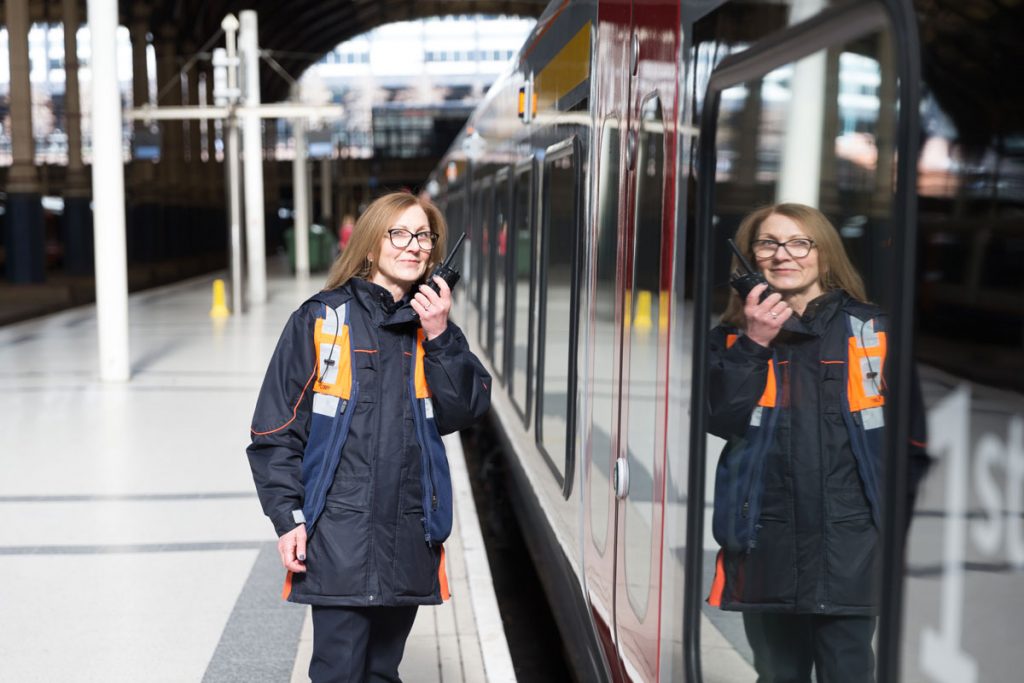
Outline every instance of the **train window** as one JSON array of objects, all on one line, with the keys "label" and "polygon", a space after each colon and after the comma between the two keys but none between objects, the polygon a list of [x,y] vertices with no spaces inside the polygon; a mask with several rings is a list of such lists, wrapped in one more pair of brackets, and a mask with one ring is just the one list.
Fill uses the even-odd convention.
[{"label": "train window", "polygon": [[533,159],[517,167],[514,177],[512,213],[513,227],[512,240],[510,244],[513,263],[513,278],[508,294],[510,301],[509,309],[511,317],[508,328],[511,336],[509,340],[511,367],[509,374],[510,393],[513,403],[526,423],[529,415],[529,392],[528,381],[531,369],[533,302],[534,291],[531,285],[534,276],[535,250],[535,222],[533,218]]},{"label": "train window", "polygon": [[500,170],[496,177],[493,209],[493,237],[491,241],[491,260],[492,264],[488,312],[489,328],[488,334],[490,355],[497,379],[505,381],[505,347],[506,297],[508,232],[509,210],[509,172],[507,168]]},{"label": "train window", "polygon": [[663,297],[662,258],[665,239],[663,218],[664,140],[662,107],[658,96],[646,99],[641,109],[636,167],[635,222],[632,250],[632,283],[627,293],[626,322],[628,357],[626,400],[626,452],[630,476],[629,494],[625,499],[625,570],[629,601],[636,615],[642,620],[646,614],[650,595],[651,553],[654,503],[659,496],[654,487],[655,462],[664,448],[665,355],[668,329],[667,289]]},{"label": "train window", "polygon": [[613,428],[616,419],[615,390],[615,369],[618,361],[616,354],[619,345],[616,321],[616,281],[620,211],[621,141],[620,121],[616,118],[607,118],[602,127],[601,152],[599,163],[598,211],[595,261],[596,281],[593,293],[594,323],[593,344],[594,348],[591,435],[591,458],[589,474],[589,507],[593,544],[600,554],[604,553],[607,542],[612,501],[610,481],[613,457]]},{"label": "train window", "polygon": [[486,352],[490,350],[485,327],[488,316],[488,301],[490,262],[490,245],[494,180],[494,175],[484,177],[474,190],[476,204],[474,212],[477,222],[474,228],[478,239],[474,247],[475,269],[473,288],[475,293],[474,298],[479,314],[477,332],[477,337]]},{"label": "train window", "polygon": [[[896,407],[885,405],[889,391],[886,360],[900,326],[891,314],[899,292],[890,288],[894,245],[902,244],[902,226],[893,220],[895,190],[896,66],[886,16],[877,6],[844,6],[723,60],[709,81],[714,97],[705,101],[701,133],[712,141],[703,147],[698,168],[700,237],[707,245],[697,257],[701,270],[694,316],[711,324],[697,333],[695,380],[706,439],[696,452],[705,452],[708,475],[702,498],[709,502],[710,532],[704,539],[701,646],[704,679],[770,680],[788,668],[807,671],[823,662],[801,629],[816,630],[819,618],[842,624],[845,634],[834,644],[850,653],[842,663],[842,675],[865,681],[874,677],[873,641],[880,598],[887,425]],[[734,237],[744,260],[785,298],[747,306],[727,284],[745,268],[727,244]],[[922,463],[920,446],[909,443],[900,457]],[[818,677],[826,681],[837,673],[819,669]],[[694,479],[690,491],[706,482]]]},{"label": "train window", "polygon": [[[452,189],[447,196],[447,202],[444,208],[444,213],[447,224],[448,232],[447,248],[450,250],[461,233],[465,230],[463,218],[464,206],[465,203],[464,194],[461,190]],[[462,291],[461,289],[457,288],[452,292],[453,299],[457,301]],[[461,262],[455,266],[461,269]]]},{"label": "train window", "polygon": [[900,680],[933,682],[1021,680],[1020,634],[1024,620],[1020,596],[1024,595],[1024,210],[1024,119],[1020,114],[1021,80],[1015,69],[1022,55],[1021,42],[1010,38],[1021,17],[1020,8],[994,4],[987,12],[956,21],[940,12],[921,15],[922,71],[927,78],[920,110],[923,141],[917,163],[919,277],[916,352],[928,414],[928,450],[936,459],[920,491],[907,542]]},{"label": "train window", "polygon": [[563,484],[563,492],[568,495],[571,485],[575,423],[577,304],[577,236],[579,229],[580,171],[578,142],[574,137],[549,149],[543,161],[543,196],[558,199],[542,202],[545,208],[542,224],[539,345],[537,402],[537,422],[538,442],[558,481]]}]

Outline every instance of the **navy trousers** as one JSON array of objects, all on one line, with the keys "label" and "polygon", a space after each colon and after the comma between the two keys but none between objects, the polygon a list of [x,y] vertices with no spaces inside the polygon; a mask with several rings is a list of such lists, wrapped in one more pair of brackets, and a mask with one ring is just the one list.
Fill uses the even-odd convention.
[{"label": "navy trousers", "polygon": [[313,635],[313,652],[309,672],[312,683],[401,683],[398,672],[406,641],[414,623],[417,607],[332,607],[312,606]]},{"label": "navy trousers", "polygon": [[872,641],[876,621],[874,617],[764,613],[744,612],[743,618],[746,635],[753,651],[758,683],[810,683],[812,666],[818,683],[871,683],[875,680]]}]

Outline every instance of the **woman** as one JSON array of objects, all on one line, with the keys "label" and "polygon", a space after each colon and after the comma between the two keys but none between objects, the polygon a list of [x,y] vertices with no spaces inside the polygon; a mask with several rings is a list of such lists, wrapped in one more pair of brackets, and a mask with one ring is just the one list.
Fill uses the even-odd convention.
[{"label": "woman", "polygon": [[[818,681],[861,683],[873,680],[874,660],[871,644],[877,610],[876,565],[880,524],[885,390],[886,316],[866,299],[863,282],[848,259],[836,230],[818,210],[800,204],[780,204],[759,209],[743,219],[735,242],[765,278],[742,302],[734,292],[720,325],[712,331],[710,341],[710,432],[728,441],[717,467],[713,527],[720,550],[710,604],[742,612],[759,682],[809,681],[813,664]],[[912,491],[926,467],[923,413],[914,381],[912,441],[910,445]],[[761,301],[767,285],[773,291]]]},{"label": "woman", "polygon": [[280,537],[278,547],[287,575],[284,594],[288,600],[312,605],[314,643],[310,674],[313,681],[399,681],[398,666],[419,604],[439,604],[447,595],[442,545],[453,523],[447,461],[440,435],[465,428],[488,411],[490,378],[470,349],[460,330],[448,318],[452,298],[446,282],[435,277],[437,291],[426,285],[427,275],[443,259],[446,237],[446,224],[438,209],[410,194],[396,193],[378,198],[357,221],[349,245],[331,268],[325,289],[305,302],[289,319],[271,361],[255,410],[248,456],[262,505]]}]

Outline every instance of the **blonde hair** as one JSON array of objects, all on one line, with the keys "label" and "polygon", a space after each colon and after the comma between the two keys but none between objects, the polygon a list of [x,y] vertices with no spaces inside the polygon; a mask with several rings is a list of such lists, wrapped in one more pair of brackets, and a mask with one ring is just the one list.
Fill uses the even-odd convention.
[{"label": "blonde hair", "polygon": [[[779,215],[789,218],[800,225],[808,237],[812,239],[818,252],[819,285],[823,292],[841,289],[858,301],[867,302],[863,280],[850,261],[837,231],[825,215],[813,207],[796,203],[780,203],[755,209],[743,219],[736,233],[735,242],[750,264],[756,264],[752,246],[764,221],[771,215]],[[737,327],[745,327],[744,304],[736,292],[732,291],[722,321]],[[732,256],[731,272],[740,268],[738,258]]]},{"label": "blonde hair", "polygon": [[426,213],[430,230],[439,236],[429,255],[423,281],[442,259],[446,249],[447,227],[444,217],[438,208],[431,203],[407,192],[396,192],[379,197],[362,213],[354,225],[351,237],[346,248],[332,264],[323,291],[336,288],[354,277],[370,279],[374,276],[382,241],[388,229],[392,227],[400,214],[412,206],[419,206]]}]

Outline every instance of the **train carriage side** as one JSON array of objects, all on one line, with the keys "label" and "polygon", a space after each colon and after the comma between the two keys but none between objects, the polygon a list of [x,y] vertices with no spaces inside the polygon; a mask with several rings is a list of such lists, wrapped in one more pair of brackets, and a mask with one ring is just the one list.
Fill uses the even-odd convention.
[{"label": "train carriage side", "polygon": [[592,53],[598,21],[596,2],[553,2],[540,18],[512,70],[494,85],[432,178],[438,185],[438,201],[454,219],[453,227],[469,234],[464,267],[467,282],[455,309],[495,378],[492,411],[510,458],[511,490],[519,521],[559,623],[573,669],[581,680],[606,680],[610,675],[603,651],[616,652],[608,627],[596,629],[585,594],[580,542],[579,417],[586,409],[585,389],[576,385],[581,349],[579,320],[585,319],[586,232],[589,221],[588,167],[592,164]]},{"label": "train carriage side", "polygon": [[[868,298],[889,313],[885,371],[884,518],[858,576],[881,608],[877,621],[878,680],[937,681],[1013,680],[1020,663],[1013,637],[1024,625],[1024,249],[1024,85],[1012,72],[1024,10],[1012,3],[982,3],[966,14],[945,0],[634,2],[552,3],[524,48],[515,71],[496,85],[436,175],[450,217],[472,235],[460,312],[498,378],[494,412],[511,455],[516,503],[580,680],[754,680],[753,657],[741,615],[707,605],[718,547],[710,533],[714,464],[723,443],[705,431],[706,385],[706,331],[721,315],[729,290],[729,257],[724,244],[744,214],[764,202],[799,201],[819,207],[839,230],[844,248],[864,280]],[[920,376],[934,462],[905,524],[915,366]],[[863,519],[842,517],[851,492],[836,492],[822,502],[821,519],[858,525]]]}]

